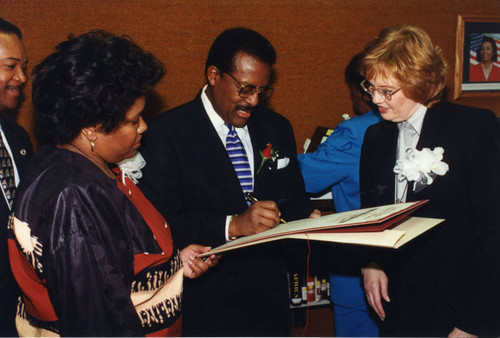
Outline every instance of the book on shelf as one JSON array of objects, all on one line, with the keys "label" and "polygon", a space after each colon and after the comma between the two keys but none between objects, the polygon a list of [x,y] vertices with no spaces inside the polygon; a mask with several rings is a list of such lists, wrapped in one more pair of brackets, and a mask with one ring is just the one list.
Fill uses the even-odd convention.
[{"label": "book on shelf", "polygon": [[291,304],[294,305],[300,305],[302,302],[302,275],[298,272],[291,272],[293,273],[289,273],[290,289],[290,296]]},{"label": "book on shelf", "polygon": [[269,230],[256,234],[242,237],[213,249],[199,256],[203,257],[253,245],[284,239],[299,239],[325,241],[339,243],[374,246],[392,248],[396,249],[440,223],[445,219],[414,217],[409,217],[410,214],[423,205],[429,200],[418,201],[367,208],[332,214],[316,218],[310,218],[293,221],[284,224],[280,224]]}]

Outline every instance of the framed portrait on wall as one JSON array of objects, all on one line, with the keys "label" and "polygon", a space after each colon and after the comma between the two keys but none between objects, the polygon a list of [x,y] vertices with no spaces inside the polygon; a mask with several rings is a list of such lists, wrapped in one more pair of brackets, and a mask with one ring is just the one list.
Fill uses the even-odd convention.
[{"label": "framed portrait on wall", "polygon": [[454,99],[461,97],[500,96],[500,17],[472,16],[470,17],[458,15],[456,50],[455,79]]}]

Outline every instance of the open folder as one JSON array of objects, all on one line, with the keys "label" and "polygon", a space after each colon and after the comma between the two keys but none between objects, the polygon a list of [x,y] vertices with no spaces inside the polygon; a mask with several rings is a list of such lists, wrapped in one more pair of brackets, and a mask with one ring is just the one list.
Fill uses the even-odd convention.
[{"label": "open folder", "polygon": [[397,249],[409,241],[442,222],[444,219],[409,217],[411,213],[424,204],[429,200],[419,201],[354,210],[328,215],[317,218],[310,218],[298,220],[279,225],[272,229],[261,233],[242,237],[213,249],[199,256],[203,257],[253,245],[284,239],[305,239],[350,244],[384,247]]}]

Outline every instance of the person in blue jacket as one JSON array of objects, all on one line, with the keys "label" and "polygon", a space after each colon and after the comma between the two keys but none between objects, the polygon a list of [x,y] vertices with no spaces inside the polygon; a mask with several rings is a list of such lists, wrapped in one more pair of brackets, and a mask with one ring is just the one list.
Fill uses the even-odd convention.
[{"label": "person in blue jacket", "polygon": [[[361,147],[366,129],[370,126],[382,120],[380,114],[360,85],[363,79],[357,68],[358,54],[352,58],[345,71],[345,82],[350,88],[354,114],[358,115],[345,121],[337,126],[334,131],[318,148],[314,153],[298,154],[298,160],[308,193],[319,193],[331,187],[335,211],[341,212],[360,208],[359,181],[359,166]],[[335,273],[330,276],[331,299],[334,306],[334,322],[337,336],[378,336],[378,326],[369,311],[360,279],[360,267],[349,263],[349,257],[341,257],[342,262],[335,269]]]}]

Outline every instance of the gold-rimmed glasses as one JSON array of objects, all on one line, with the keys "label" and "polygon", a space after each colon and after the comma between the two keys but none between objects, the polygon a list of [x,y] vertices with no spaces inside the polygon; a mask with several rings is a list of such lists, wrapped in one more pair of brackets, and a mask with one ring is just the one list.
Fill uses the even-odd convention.
[{"label": "gold-rimmed glasses", "polygon": [[269,98],[272,94],[274,90],[271,86],[267,86],[259,88],[253,85],[244,85],[239,82],[233,75],[227,72],[222,72],[228,74],[233,80],[237,82],[240,87],[241,87],[238,94],[242,98],[247,98],[253,96],[256,92],[260,100]]},{"label": "gold-rimmed glasses", "polygon": [[378,88],[376,88],[369,82],[365,79],[360,83],[360,84],[363,90],[367,93],[373,97],[375,94],[375,92],[377,92],[387,101],[391,101],[393,95],[397,93],[397,92],[401,90],[401,88],[392,91]]}]

